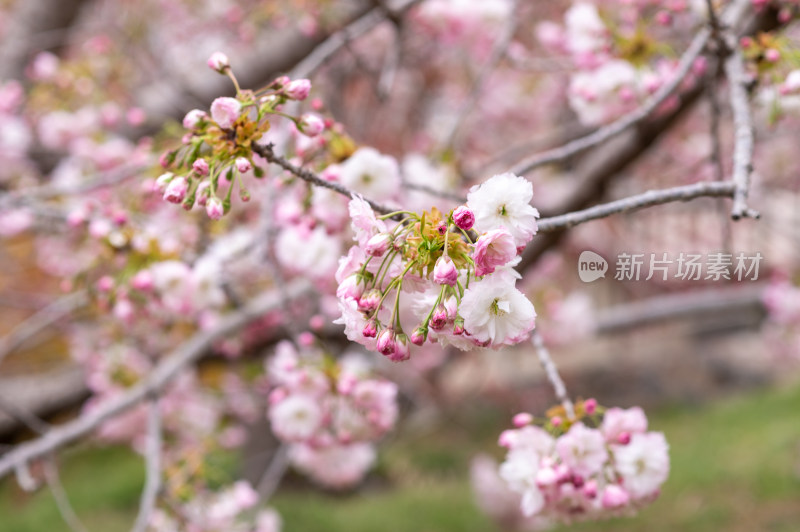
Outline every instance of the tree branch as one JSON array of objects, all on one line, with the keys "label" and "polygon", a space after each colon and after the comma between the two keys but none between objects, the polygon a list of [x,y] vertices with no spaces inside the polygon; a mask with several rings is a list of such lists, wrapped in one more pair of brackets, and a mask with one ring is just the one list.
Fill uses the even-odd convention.
[{"label": "tree branch", "polygon": [[150,402],[148,411],[147,430],[147,440],[145,452],[146,468],[146,480],[144,489],[141,496],[139,512],[131,532],[144,532],[147,528],[151,518],[161,486],[161,467],[162,427],[160,405],[159,399],[155,396]]},{"label": "tree branch", "polygon": [[536,353],[557,398],[561,403],[567,414],[568,418],[573,419],[575,417],[573,404],[567,394],[566,388],[558,372],[557,368],[544,344],[540,334],[535,328],[531,336],[531,340]]},{"label": "tree branch", "polygon": [[77,516],[69,501],[65,490],[61,482],[57,467],[55,463],[55,458],[51,456],[43,461],[43,469],[46,481],[55,501],[59,511],[63,519],[69,528],[75,532],[87,532],[87,530]]},{"label": "tree branch", "polygon": [[759,213],[747,207],[747,200],[752,169],[752,162],[754,143],[754,132],[750,107],[748,101],[748,79],[746,75],[743,56],[735,41],[735,37],[731,37],[727,40],[732,51],[724,64],[725,72],[729,82],[730,90],[730,103],[733,115],[735,141],[733,155],[733,169],[732,180],[735,184],[734,200],[731,215],[732,219],[738,220],[744,217],[759,218]]},{"label": "tree branch", "polygon": [[541,219],[538,223],[538,231],[545,233],[566,229],[589,221],[606,217],[614,214],[633,211],[652,206],[679,201],[687,201],[701,197],[733,197],[735,186],[730,180],[725,182],[705,182],[659,190],[650,190],[643,193],[607,203],[594,206],[590,208],[561,215]]},{"label": "tree branch", "polygon": [[569,142],[559,147],[537,154],[518,163],[511,171],[518,175],[522,175],[536,168],[544,165],[562,161],[577,154],[587,150],[616,136],[647,118],[676,91],[690,71],[695,61],[703,51],[712,32],[707,28],[703,28],[697,34],[681,58],[678,68],[672,80],[668,83],[662,86],[638,108],[613,122],[587,135]]},{"label": "tree branch", "polygon": [[[354,198],[357,194],[337,183],[326,181],[310,170],[296,166],[291,163],[283,157],[275,154],[273,144],[263,145],[256,145],[253,145],[253,151],[264,158],[271,163],[279,165],[287,171],[299,178],[311,184],[332,190],[349,198]],[[371,206],[373,210],[382,214],[388,214],[394,210],[365,198],[365,201]]]},{"label": "tree branch", "polygon": [[63,297],[35,313],[17,326],[6,336],[0,340],[0,364],[10,354],[31,338],[58,320],[84,306],[89,301],[86,291],[78,291]]},{"label": "tree branch", "polygon": [[0,410],[4,411],[10,416],[16,419],[31,430],[38,434],[44,434],[52,427],[47,423],[25,409],[18,406],[0,395]]},{"label": "tree branch", "polygon": [[[680,95],[680,105],[672,112],[643,121],[613,139],[601,150],[594,150],[581,160],[577,171],[578,179],[574,191],[555,212],[566,213],[589,207],[597,198],[601,197],[609,183],[624,169],[644,153],[685,112],[692,106],[702,93],[702,86],[698,84]],[[750,6],[749,0],[736,0],[724,13],[723,20],[727,27],[734,29],[742,25],[741,35],[749,35],[762,31],[768,31],[780,25],[773,11],[765,11],[749,20],[747,24],[743,24],[745,14]],[[526,249],[518,268],[520,272],[533,263],[548,250],[559,243],[565,233],[559,229],[534,240]]]},{"label": "tree branch", "polygon": [[281,444],[276,451],[258,483],[257,490],[262,503],[268,501],[277,489],[288,467],[289,462],[288,457],[288,450],[289,448],[287,444]]},{"label": "tree branch", "polygon": [[[637,109],[592,133],[561,146],[533,156],[518,163],[511,171],[518,175],[522,175],[540,166],[562,161],[608,140],[614,137],[651,116],[656,109],[674,93],[689,73],[696,59],[701,55],[712,34],[712,28],[704,27],[698,32],[681,58],[674,78],[668,83],[661,87]],[[743,16],[749,2],[745,0],[737,0],[723,15],[724,24],[732,26],[737,25]]]}]

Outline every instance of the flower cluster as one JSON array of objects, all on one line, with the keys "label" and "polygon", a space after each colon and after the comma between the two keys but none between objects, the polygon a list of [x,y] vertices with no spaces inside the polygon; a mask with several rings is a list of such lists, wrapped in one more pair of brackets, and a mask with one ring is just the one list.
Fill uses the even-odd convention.
[{"label": "flower cluster", "polygon": [[510,488],[521,496],[521,511],[526,516],[540,516],[553,520],[566,522],[583,518],[600,518],[628,513],[652,501],[657,497],[669,471],[668,446],[663,433],[647,431],[647,420],[643,411],[637,407],[628,409],[612,408],[606,410],[600,423],[601,409],[592,398],[576,405],[577,419],[568,420],[561,409],[556,409],[542,427],[533,424],[534,419],[528,414],[518,414],[514,419],[516,428],[502,433],[498,443],[509,450],[499,472]]},{"label": "flower cluster", "polygon": [[161,164],[167,171],[156,180],[155,187],[167,202],[180,204],[189,211],[195,204],[204,207],[209,218],[217,220],[230,211],[235,179],[241,201],[250,201],[250,193],[244,185],[242,176],[251,174],[258,179],[265,173],[254,161],[253,145],[260,140],[270,127],[268,116],[279,115],[291,120],[300,132],[310,137],[318,136],[326,127],[319,115],[308,113],[295,117],[282,112],[282,106],[289,101],[299,101],[307,98],[312,85],[305,79],[292,80],[283,75],[259,91],[241,90],[232,72],[228,58],[220,52],[216,52],[208,59],[208,67],[230,77],[237,89],[237,97],[218,97],[211,104],[210,113],[199,109],[190,110],[183,120],[183,126],[190,131],[184,136],[180,147],[161,154]]},{"label": "flower cluster", "polygon": [[173,516],[161,509],[155,509],[148,524],[148,530],[154,532],[176,532],[180,530],[192,532],[279,532],[282,528],[282,522],[278,513],[270,508],[258,511],[253,520],[242,517],[254,509],[258,503],[259,497],[256,491],[246,481],[238,481],[226,489],[218,492],[208,492],[200,494],[186,504],[180,516]]},{"label": "flower cluster", "polygon": [[[517,343],[525,339],[534,326],[535,312],[532,304],[515,286],[518,276],[512,268],[520,252],[536,232],[538,211],[529,204],[533,194],[531,184],[523,178],[508,173],[495,176],[470,190],[467,203],[443,215],[435,208],[420,215],[405,211],[377,217],[365,200],[356,197],[349,203],[356,243],[341,261],[337,273],[339,305],[348,338],[383,354],[394,362],[409,359],[409,344],[422,345],[427,340],[469,349],[476,346],[496,348]],[[416,326],[409,337],[404,331],[402,319],[415,320]],[[412,303],[406,306],[402,304],[402,293],[411,294]],[[395,216],[401,219],[396,224],[390,220]]]},{"label": "flower cluster", "polygon": [[351,486],[359,481],[374,462],[375,452],[372,444],[393,428],[398,415],[397,388],[394,383],[373,377],[364,358],[356,354],[346,355],[338,361],[309,349],[300,354],[289,342],[278,344],[275,355],[268,363],[268,377],[273,387],[270,393],[268,415],[274,434],[283,441],[291,444],[289,456],[293,465],[323,485],[339,488]]},{"label": "flower cluster", "polygon": [[[641,20],[653,19],[654,27],[663,26],[689,27],[697,16],[707,17],[696,12],[695,7],[683,2],[630,2],[615,0],[607,3],[602,14],[595,3],[583,1],[575,2],[565,13],[563,26],[547,21],[538,25],[537,36],[543,45],[555,52],[569,55],[578,70],[572,75],[568,94],[569,104],[577,114],[581,122],[587,125],[596,125],[629,111],[674,78],[678,61],[666,59],[660,52],[666,43],[659,42],[658,32],[641,32]],[[700,58],[687,78],[687,83],[700,78],[705,70],[705,62]],[[676,104],[674,98],[665,102],[664,107]]]}]

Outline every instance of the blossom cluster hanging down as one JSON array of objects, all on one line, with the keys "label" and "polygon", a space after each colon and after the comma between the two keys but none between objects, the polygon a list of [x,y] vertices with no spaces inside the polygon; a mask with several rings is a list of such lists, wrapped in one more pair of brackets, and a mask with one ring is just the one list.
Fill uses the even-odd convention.
[{"label": "blossom cluster hanging down", "polygon": [[[522,250],[536,232],[538,211],[529,204],[533,194],[531,183],[523,178],[508,173],[495,176],[470,190],[467,203],[443,215],[436,207],[421,214],[405,211],[378,217],[364,200],[356,197],[349,204],[356,244],[341,261],[337,273],[339,305],[348,338],[383,354],[394,362],[409,359],[409,344],[422,345],[427,341],[454,345],[464,350],[476,347],[497,348],[522,342],[534,327],[535,312],[532,304],[515,286],[518,275],[512,268]],[[403,321],[415,324],[409,337],[405,331]],[[398,214],[400,222],[390,222]]]},{"label": "blossom cluster hanging down", "polygon": [[270,383],[275,387],[270,391],[268,416],[275,436],[290,444],[289,457],[293,465],[322,485],[342,489],[359,482],[373,463],[376,453],[373,444],[394,427],[398,415],[397,386],[389,381],[373,377],[366,359],[357,355],[346,355],[338,361],[310,349],[299,353],[290,342],[282,342],[267,367]]},{"label": "blossom cluster hanging down", "polygon": [[515,429],[503,431],[498,442],[509,450],[499,472],[511,490],[521,496],[521,511],[526,517],[539,516],[548,520],[568,522],[578,519],[607,517],[626,514],[651,502],[659,495],[661,486],[668,476],[669,466],[668,446],[663,433],[647,431],[647,418],[640,407],[627,409],[611,408],[604,411],[593,398],[576,404],[576,420],[569,421],[560,407],[552,410],[541,427],[530,414],[522,413],[514,417]]}]

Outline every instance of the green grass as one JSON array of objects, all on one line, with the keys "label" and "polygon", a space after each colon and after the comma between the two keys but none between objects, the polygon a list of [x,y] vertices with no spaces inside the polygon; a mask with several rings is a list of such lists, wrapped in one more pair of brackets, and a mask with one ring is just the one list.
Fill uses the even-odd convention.
[{"label": "green grass", "polygon": [[[583,523],[562,529],[585,531],[696,531],[719,530],[749,532],[755,530],[796,531],[800,516],[800,386],[759,392],[700,408],[674,407],[651,412],[651,429],[664,431],[671,446],[672,472],[658,501],[634,517],[597,523]],[[482,413],[473,419],[447,424],[428,434],[393,440],[383,447],[378,471],[366,487],[350,495],[328,494],[309,489],[303,482],[292,482],[271,501],[284,518],[286,532],[377,532],[498,532],[474,506],[467,477],[469,458],[480,450],[501,454],[493,441],[506,416]],[[143,464],[134,453],[120,448],[75,450],[62,457],[62,477],[76,510],[91,532],[128,531],[134,519],[143,478]],[[0,484],[0,532],[55,532],[66,530],[46,489],[32,496],[21,492],[12,481]]]}]

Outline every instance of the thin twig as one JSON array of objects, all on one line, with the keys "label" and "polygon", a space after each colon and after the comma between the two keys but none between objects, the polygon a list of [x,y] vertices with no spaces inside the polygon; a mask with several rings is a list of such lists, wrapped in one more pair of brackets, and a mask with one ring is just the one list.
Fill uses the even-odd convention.
[{"label": "thin twig", "polygon": [[733,197],[735,185],[730,181],[722,182],[703,182],[689,185],[657,190],[651,190],[643,193],[607,203],[594,206],[586,209],[565,214],[541,219],[538,223],[538,232],[551,232],[566,229],[582,223],[616,214],[677,201],[686,201],[701,197]]},{"label": "thin twig", "polygon": [[[280,309],[281,299],[275,292],[268,292],[257,297],[240,309],[222,318],[214,328],[197,333],[163,360],[141,381],[121,394],[99,405],[96,409],[86,412],[76,419],[53,428],[43,436],[20,445],[0,458],[0,479],[14,470],[16,466],[47,455],[55,450],[89,434],[104,422],[126,412],[147,398],[157,394],[178,375],[180,371],[200,358],[214,342],[229,336],[265,314]],[[309,292],[311,286],[306,282],[300,281],[290,284],[288,291],[292,298],[301,297]]]},{"label": "thin twig", "polygon": [[564,408],[569,419],[574,419],[575,416],[573,403],[569,398],[567,394],[566,388],[558,372],[557,368],[544,344],[540,334],[534,329],[531,336],[531,340],[539,360],[544,370],[548,380],[551,384],[554,390],[556,397]]},{"label": "thin twig", "polygon": [[34,432],[41,435],[47,432],[51,427],[51,425],[25,409],[18,406],[1,395],[0,396],[0,409],[26,426]]},{"label": "thin twig", "polygon": [[281,444],[277,449],[259,481],[257,488],[261,503],[268,501],[277,489],[284,475],[288,468],[289,461],[288,454],[289,447],[285,444]]},{"label": "thin twig", "polygon": [[11,353],[20,347],[28,340],[60,319],[81,308],[88,302],[87,292],[81,290],[63,297],[38,311],[14,328],[10,333],[0,340],[0,363]]},{"label": "thin twig", "polygon": [[73,184],[50,184],[24,188],[12,191],[0,197],[0,202],[19,202],[24,204],[33,200],[45,200],[63,196],[72,196],[87,193],[102,188],[115,186],[139,175],[144,166],[132,164],[127,164],[115,169],[101,173],[86,181]]},{"label": "thin twig", "polygon": [[144,532],[148,525],[155,507],[157,497],[161,487],[161,478],[162,426],[159,398],[155,397],[150,402],[148,411],[147,432],[147,440],[145,452],[146,468],[146,480],[144,489],[141,495],[139,513],[131,532]]},{"label": "thin twig", "polygon": [[445,138],[444,147],[451,148],[455,145],[463,123],[471,110],[475,107],[484,85],[489,76],[497,67],[505,55],[517,28],[520,19],[518,12],[519,0],[512,0],[511,10],[500,35],[493,45],[489,58],[482,67],[473,83],[472,88],[467,98],[463,103]]},{"label": "thin twig", "polygon": [[401,61],[402,49],[402,38],[403,32],[401,24],[395,23],[393,26],[393,31],[392,42],[386,54],[377,85],[377,93],[378,97],[381,101],[385,100],[389,97]]},{"label": "thin twig", "polygon": [[289,75],[292,79],[309,77],[315,72],[351,41],[367,33],[386,19],[388,15],[399,16],[422,0],[405,0],[390,12],[383,6],[377,6],[362,16],[330,36],[318,46],[313,51],[294,67]]},{"label": "thin twig", "polygon": [[87,532],[87,530],[77,516],[69,501],[65,490],[61,482],[57,467],[54,458],[51,456],[44,460],[42,465],[46,481],[55,501],[59,511],[63,519],[70,529],[76,532]]},{"label": "thin twig", "polygon": [[681,58],[674,76],[669,83],[663,85],[638,108],[613,122],[587,135],[556,148],[540,153],[522,161],[513,168],[512,172],[518,175],[522,175],[538,167],[562,161],[608,140],[616,136],[647,118],[665,101],[672,95],[681,84],[704,49],[711,35],[711,29],[703,28],[698,32]]},{"label": "thin twig", "polygon": [[[355,193],[337,183],[326,181],[310,170],[296,166],[291,163],[283,157],[275,154],[271,143],[267,145],[253,145],[253,151],[263,157],[268,161],[278,165],[297,177],[311,184],[332,190],[347,197],[351,198],[355,196]],[[371,206],[373,210],[382,214],[388,214],[394,210],[368,199],[364,200]]]},{"label": "thin twig", "polygon": [[428,185],[404,182],[402,187],[412,190],[414,190],[425,193],[432,196],[455,201],[462,203],[466,203],[466,198],[458,194],[450,192],[438,190]]}]

